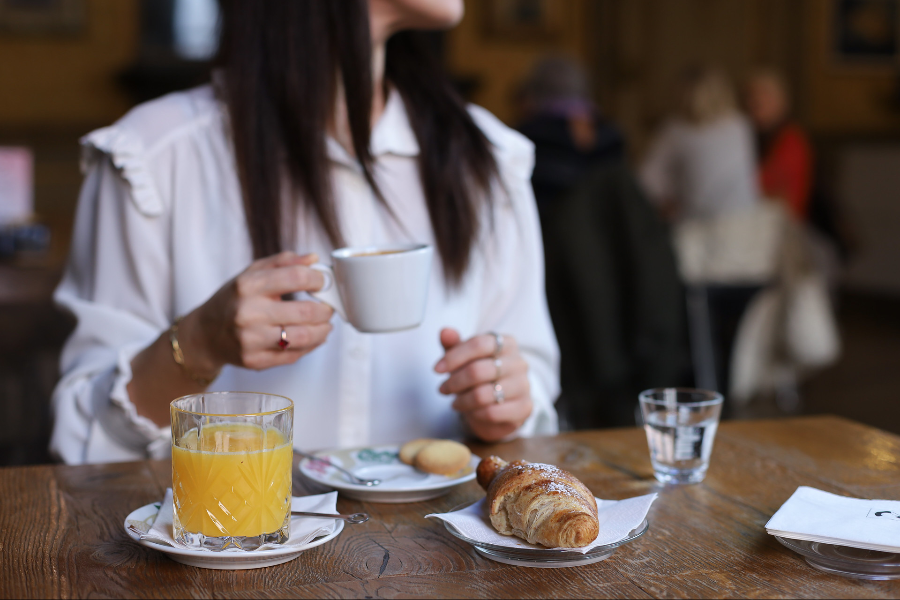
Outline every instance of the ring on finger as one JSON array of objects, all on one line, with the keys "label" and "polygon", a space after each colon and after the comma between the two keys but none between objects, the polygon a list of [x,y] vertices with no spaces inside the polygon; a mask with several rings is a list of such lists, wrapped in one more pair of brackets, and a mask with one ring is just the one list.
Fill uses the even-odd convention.
[{"label": "ring on finger", "polygon": [[286,350],[290,343],[287,337],[287,333],[285,327],[281,325],[280,340],[278,341],[278,345],[281,350]]},{"label": "ring on finger", "polygon": [[498,358],[502,353],[504,346],[504,339],[503,335],[496,332],[489,332],[494,337],[495,343],[495,349],[493,354],[494,358]]},{"label": "ring on finger", "polygon": [[494,365],[496,370],[495,381],[500,379],[502,375],[502,359],[498,358],[494,358]]},{"label": "ring on finger", "polygon": [[505,394],[501,384],[499,382],[495,382],[493,389],[493,396],[495,404],[502,404],[505,400]]}]

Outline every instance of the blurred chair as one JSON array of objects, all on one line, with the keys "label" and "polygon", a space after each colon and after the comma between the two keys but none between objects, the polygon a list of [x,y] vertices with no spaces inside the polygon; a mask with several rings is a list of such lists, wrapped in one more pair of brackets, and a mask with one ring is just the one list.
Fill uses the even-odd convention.
[{"label": "blurred chair", "polygon": [[649,387],[681,385],[688,365],[684,327],[684,293],[679,278],[667,228],[641,191],[623,161],[596,166],[571,192],[555,200],[555,210],[548,214],[544,224],[548,304],[561,350],[562,395],[557,405],[562,422],[575,429],[635,425],[638,392]]},{"label": "blurred chair", "polygon": [[803,227],[788,216],[782,204],[767,200],[752,209],[708,219],[688,220],[676,226],[674,237],[680,272],[688,287],[688,312],[696,385],[725,392],[729,400],[725,407],[744,404],[759,393],[772,392],[789,398],[782,409],[799,411],[796,385],[803,376],[836,360],[841,348],[825,282],[814,264],[812,245]]}]

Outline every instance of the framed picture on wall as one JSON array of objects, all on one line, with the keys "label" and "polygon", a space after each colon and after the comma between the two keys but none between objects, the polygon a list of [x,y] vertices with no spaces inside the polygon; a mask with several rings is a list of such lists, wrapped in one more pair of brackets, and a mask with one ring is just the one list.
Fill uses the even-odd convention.
[{"label": "framed picture on wall", "polygon": [[564,11],[570,3],[557,0],[479,0],[485,19],[485,32],[488,38],[511,41],[523,41],[536,40],[545,41],[557,39],[562,33],[564,26]]},{"label": "framed picture on wall", "polygon": [[900,55],[900,0],[835,0],[833,44],[838,57],[842,62],[895,63]]},{"label": "framed picture on wall", "polygon": [[80,32],[83,28],[85,11],[84,0],[0,0],[0,33],[19,34],[71,34]]}]

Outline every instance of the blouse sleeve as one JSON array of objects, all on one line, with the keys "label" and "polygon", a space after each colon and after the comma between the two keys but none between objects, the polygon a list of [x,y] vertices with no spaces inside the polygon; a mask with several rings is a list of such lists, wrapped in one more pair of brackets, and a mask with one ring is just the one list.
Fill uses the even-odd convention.
[{"label": "blouse sleeve", "polygon": [[[513,336],[529,366],[529,380],[534,408],[532,413],[520,429],[510,437],[554,434],[558,432],[558,420],[554,405],[560,391],[559,376],[559,350],[550,319],[546,300],[543,247],[539,219],[530,180],[534,158],[533,144],[510,130],[507,135],[516,137],[501,140],[497,150],[503,188],[495,196],[495,217],[489,225],[488,257],[485,275],[483,305],[478,329],[482,332],[492,331]],[[493,137],[488,129],[489,138]]]},{"label": "blouse sleeve", "polygon": [[90,137],[86,143],[86,176],[79,199],[68,266],[54,299],[77,318],[76,328],[65,345],[61,360],[62,377],[53,394],[52,407],[55,418],[50,451],[67,463],[110,462],[162,457],[169,451],[169,427],[162,428],[137,413],[125,390],[131,379],[131,359],[160,335],[169,325],[170,273],[166,220],[161,203],[137,157],[124,152],[118,143],[105,148],[92,146]]}]

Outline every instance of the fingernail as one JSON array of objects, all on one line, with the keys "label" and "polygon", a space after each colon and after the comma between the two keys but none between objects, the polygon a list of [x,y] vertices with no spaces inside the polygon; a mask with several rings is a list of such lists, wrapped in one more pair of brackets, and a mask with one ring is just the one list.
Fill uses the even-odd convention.
[{"label": "fingernail", "polygon": [[436,372],[441,373],[445,371],[446,369],[446,361],[442,359],[435,365],[435,367],[434,368]]}]

